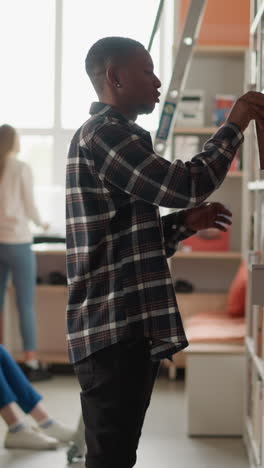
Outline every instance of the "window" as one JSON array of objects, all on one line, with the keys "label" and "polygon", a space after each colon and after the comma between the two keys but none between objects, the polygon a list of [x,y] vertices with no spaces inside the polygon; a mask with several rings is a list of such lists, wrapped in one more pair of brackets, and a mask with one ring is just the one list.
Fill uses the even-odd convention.
[{"label": "window", "polygon": [[[64,230],[64,191],[66,159],[69,142],[74,132],[89,116],[90,104],[96,97],[85,71],[84,62],[89,47],[99,38],[109,35],[117,35],[131,37],[142,42],[147,48],[160,0],[135,0],[128,2],[121,0],[99,0],[92,2],[85,0],[1,0],[0,35],[1,68],[0,107],[0,124],[9,123],[17,128],[21,136],[21,159],[28,161],[32,168],[34,176],[37,201],[43,218],[61,231]],[[151,116],[141,116],[136,122],[154,132],[158,125],[158,106]],[[161,36],[158,31],[151,51],[156,73],[160,76],[160,48]]]},{"label": "window", "polygon": [[54,101],[53,97],[54,75],[54,51],[55,47],[54,36],[55,7],[54,0],[6,0],[1,8],[0,33],[1,76],[0,99],[0,120],[21,128],[49,128],[53,126]]},{"label": "window", "polygon": [[[159,2],[158,0],[150,0],[146,1],[136,0],[129,2],[122,0],[115,0],[111,2],[104,0],[98,0],[92,4],[86,0],[65,0],[63,6],[63,51],[62,74],[62,128],[78,128],[89,116],[89,106],[97,97],[85,71],[84,62],[87,53],[92,44],[102,37],[109,36],[119,36],[130,37],[139,41],[147,48],[151,34]],[[152,53],[155,69],[159,72],[159,36],[156,34],[156,40],[152,48]],[[144,119],[145,124],[150,130],[154,130],[157,126],[158,113],[156,109],[155,117],[151,116]]]}]

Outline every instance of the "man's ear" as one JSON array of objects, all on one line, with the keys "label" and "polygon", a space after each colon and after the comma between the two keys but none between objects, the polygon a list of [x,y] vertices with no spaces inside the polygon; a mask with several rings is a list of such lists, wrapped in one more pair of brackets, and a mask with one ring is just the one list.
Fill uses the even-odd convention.
[{"label": "man's ear", "polygon": [[109,65],[106,70],[106,79],[111,87],[118,88],[122,87],[118,77],[118,73],[116,67],[112,65]]}]

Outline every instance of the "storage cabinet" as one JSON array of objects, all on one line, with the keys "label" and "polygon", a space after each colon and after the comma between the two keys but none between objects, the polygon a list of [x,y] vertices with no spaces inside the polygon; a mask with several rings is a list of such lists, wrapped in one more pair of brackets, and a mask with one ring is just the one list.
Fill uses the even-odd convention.
[{"label": "storage cabinet", "polygon": [[[65,275],[66,271],[65,260],[65,244],[37,244],[32,247],[36,253],[37,265],[37,276],[42,279],[43,283],[36,285],[35,302],[37,343],[38,357],[43,362],[51,363],[68,362],[66,338],[66,316],[67,294],[67,285],[46,284],[49,278],[49,273],[55,271]],[[7,292],[4,320],[4,343],[10,352],[19,360],[22,358],[22,344],[19,330],[17,309],[16,308],[14,288],[10,285]]]},{"label": "storage cabinet", "polygon": [[[244,347],[237,345],[220,344],[220,345],[193,344],[186,350],[187,358],[186,392],[187,408],[187,433],[191,436],[241,436],[243,429],[243,410],[244,396],[243,389],[245,369],[245,362]],[[220,397],[224,404],[220,404]]]}]

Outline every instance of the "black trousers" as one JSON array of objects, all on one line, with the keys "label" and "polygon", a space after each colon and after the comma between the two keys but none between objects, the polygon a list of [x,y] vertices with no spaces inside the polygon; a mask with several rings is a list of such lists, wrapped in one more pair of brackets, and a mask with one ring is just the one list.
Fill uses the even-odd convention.
[{"label": "black trousers", "polygon": [[87,448],[86,463],[86,468],[132,468],[136,462],[136,453],[146,411],[149,405],[156,376],[158,371],[159,363],[154,363],[150,358],[148,342],[146,338],[121,342],[99,351],[86,358],[75,365],[75,371],[81,387],[81,401],[83,417],[85,425],[85,435]]}]

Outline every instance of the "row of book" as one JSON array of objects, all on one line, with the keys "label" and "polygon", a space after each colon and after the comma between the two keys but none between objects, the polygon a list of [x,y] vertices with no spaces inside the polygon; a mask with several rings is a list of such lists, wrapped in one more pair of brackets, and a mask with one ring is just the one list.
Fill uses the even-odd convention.
[{"label": "row of book", "polygon": [[253,305],[252,308],[251,327],[252,325],[252,335],[254,347],[254,351],[257,356],[262,359],[264,359],[264,349],[263,344],[264,338],[263,317],[264,312],[262,306]]},{"label": "row of book", "polygon": [[[196,127],[203,127],[205,124],[205,94],[203,90],[185,90],[178,107],[177,120],[177,126],[189,127],[187,126]],[[218,94],[213,98],[212,107],[212,124],[219,127],[226,119],[236,99],[236,96],[227,94]]]}]

